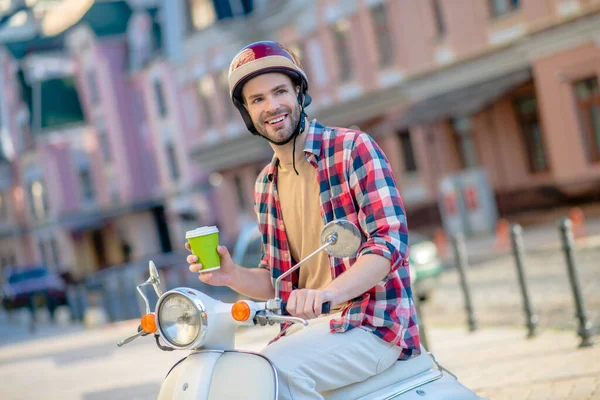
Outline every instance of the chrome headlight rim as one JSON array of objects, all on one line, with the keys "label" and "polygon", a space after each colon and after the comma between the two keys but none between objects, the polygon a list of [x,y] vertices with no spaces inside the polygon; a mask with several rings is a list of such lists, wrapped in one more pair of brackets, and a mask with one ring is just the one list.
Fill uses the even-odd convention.
[{"label": "chrome headlight rim", "polygon": [[[194,349],[200,347],[204,344],[207,333],[207,317],[206,308],[203,302],[198,298],[194,289],[184,288],[177,288],[164,293],[157,302],[155,311],[157,330],[164,341],[172,347],[178,350]],[[172,342],[165,334],[161,325],[160,310],[163,304],[171,295],[176,295],[185,297],[197,308],[200,318],[200,334],[190,344],[182,346]]]}]

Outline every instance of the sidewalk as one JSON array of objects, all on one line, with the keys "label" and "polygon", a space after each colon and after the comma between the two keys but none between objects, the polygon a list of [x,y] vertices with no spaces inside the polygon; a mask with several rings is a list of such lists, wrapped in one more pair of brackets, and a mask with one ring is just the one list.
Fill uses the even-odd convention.
[{"label": "sidewalk", "polygon": [[[99,399],[108,396],[112,399],[154,399],[166,372],[175,361],[184,356],[185,352],[164,353],[155,348],[152,340],[142,338],[119,350],[114,343],[135,331],[138,321],[132,320],[89,331],[82,330],[66,331],[59,335],[41,326],[38,337],[10,345],[0,345],[0,399],[46,398],[51,399]],[[439,362],[458,377],[461,382],[489,400],[510,399],[529,400],[548,399],[591,400],[600,398],[600,345],[590,348],[578,349],[579,339],[572,331],[545,330],[536,338],[527,340],[525,329],[483,327],[471,334],[464,327],[448,326],[435,326],[427,329],[430,347]],[[275,335],[277,327],[239,329],[237,348],[258,351]],[[3,335],[12,328],[3,323],[0,334]],[[22,373],[35,368],[35,375]]]},{"label": "sidewalk", "polygon": [[538,337],[526,340],[526,330],[522,328],[489,328],[483,327],[473,333],[469,333],[465,328],[449,327],[434,327],[427,331],[430,347],[439,362],[457,376],[460,381],[483,397],[493,400],[513,399],[518,400],[562,399],[575,400],[593,400],[600,399],[600,344],[590,348],[577,348],[581,340],[571,331],[545,330]]}]

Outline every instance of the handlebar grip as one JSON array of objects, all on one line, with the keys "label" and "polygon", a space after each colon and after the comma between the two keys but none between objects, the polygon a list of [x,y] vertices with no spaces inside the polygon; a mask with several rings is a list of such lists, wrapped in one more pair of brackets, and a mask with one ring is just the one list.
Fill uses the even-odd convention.
[{"label": "handlebar grip", "polygon": [[[321,313],[322,314],[329,314],[330,312],[331,306],[331,302],[329,301],[322,304]],[[287,306],[287,302],[282,302],[282,313],[286,313]]]}]

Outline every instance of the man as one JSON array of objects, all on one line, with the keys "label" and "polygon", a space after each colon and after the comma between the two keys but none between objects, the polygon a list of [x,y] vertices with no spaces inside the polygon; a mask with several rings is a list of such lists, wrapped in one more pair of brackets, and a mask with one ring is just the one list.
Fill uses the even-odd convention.
[{"label": "man", "polygon": [[[303,109],[312,101],[307,93],[308,79],[295,55],[276,42],[257,42],[242,49],[231,63],[229,74],[231,96],[249,131],[268,140],[274,152],[273,160],[261,173],[256,181],[255,200],[259,226],[263,239],[263,256],[259,269],[247,269],[234,264],[226,248],[220,245],[221,270],[200,274],[200,280],[211,285],[226,285],[248,297],[264,300],[274,298],[274,280],[320,246],[319,235],[324,224],[342,217],[356,224],[366,238],[355,258],[337,259],[321,253],[283,281],[281,298],[286,302],[289,315],[312,320],[320,315],[322,303],[329,302],[338,313],[293,334],[286,329],[262,352],[273,362],[279,373],[281,399],[323,399],[319,393],[362,381],[388,368],[398,359],[407,359],[420,353],[419,335],[408,270],[408,234],[404,209],[388,162],[378,145],[365,133],[337,128],[324,127],[315,120],[309,126]],[[195,255],[186,257],[193,273],[202,269]]]}]

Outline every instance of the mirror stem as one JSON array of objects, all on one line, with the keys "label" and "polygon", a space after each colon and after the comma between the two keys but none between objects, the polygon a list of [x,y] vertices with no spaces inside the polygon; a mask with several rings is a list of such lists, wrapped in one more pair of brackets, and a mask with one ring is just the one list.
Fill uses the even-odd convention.
[{"label": "mirror stem", "polygon": [[325,249],[331,245],[334,245],[337,241],[338,237],[337,233],[333,232],[327,239],[327,242],[304,259],[283,274],[278,277],[275,283],[275,294],[276,300],[280,300],[280,295],[281,281],[296,270],[307,261],[315,255],[321,251]]},{"label": "mirror stem", "polygon": [[139,294],[140,294],[144,301],[146,306],[146,314],[150,313],[151,311],[149,302],[146,296],[142,291],[141,288],[150,284],[151,284],[151,278],[147,281],[139,285],[137,285],[137,290]]}]

